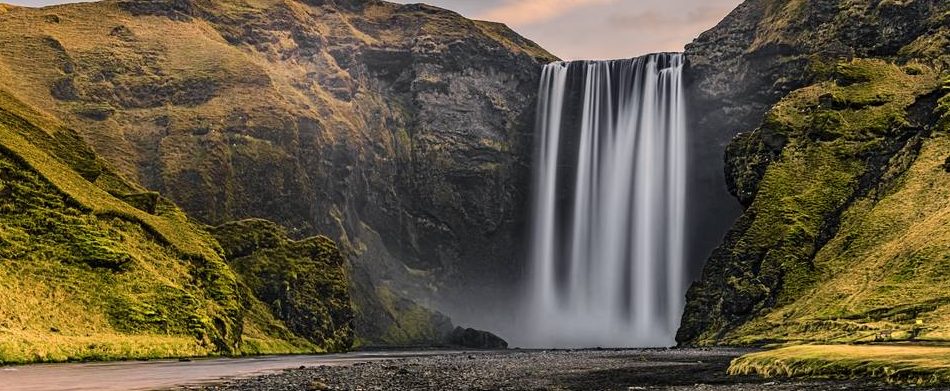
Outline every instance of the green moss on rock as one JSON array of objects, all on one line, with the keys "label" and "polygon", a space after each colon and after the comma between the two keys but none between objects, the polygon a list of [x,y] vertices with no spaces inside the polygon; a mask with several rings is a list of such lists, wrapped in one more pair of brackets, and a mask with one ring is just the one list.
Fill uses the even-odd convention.
[{"label": "green moss on rock", "polygon": [[274,223],[263,220],[245,220],[222,225],[212,230],[224,248],[230,263],[239,274],[257,298],[267,305],[274,316],[284,322],[291,331],[328,351],[345,351],[353,345],[352,321],[354,316],[350,302],[348,281],[343,258],[333,240],[320,236],[298,241],[289,239],[283,229]]},{"label": "green moss on rock", "polygon": [[[748,207],[739,222],[707,264],[702,280],[691,287],[678,341],[687,344],[756,344],[775,341],[858,339],[890,327],[872,320],[840,322],[840,317],[859,308],[869,309],[884,302],[908,304],[940,297],[936,291],[909,296],[896,287],[911,281],[926,285],[913,271],[919,262],[940,262],[950,251],[918,254],[919,261],[904,260],[890,263],[869,279],[888,279],[887,283],[876,285],[879,292],[871,297],[858,295],[862,281],[849,281],[850,273],[862,264],[855,252],[885,245],[873,241],[882,234],[871,230],[870,220],[854,221],[884,204],[886,197],[905,183],[906,172],[920,162],[917,154],[936,124],[934,91],[938,91],[938,70],[918,63],[902,66],[878,59],[857,59],[841,63],[825,75],[829,78],[790,93],[768,112],[761,126],[753,132],[738,136],[727,151],[730,188]],[[913,236],[913,231],[899,231]]]},{"label": "green moss on rock", "polygon": [[[126,335],[150,336],[158,343],[167,343],[163,337],[177,337],[175,346],[140,347],[150,356],[101,356],[105,359],[174,356],[181,353],[181,343],[190,340],[189,354],[235,353],[239,334],[233,327],[241,321],[242,312],[237,304],[237,297],[227,289],[235,283],[228,270],[215,269],[213,263],[195,267],[203,262],[180,257],[176,250],[155,242],[146,231],[134,223],[111,217],[98,217],[85,211],[34,172],[3,151],[0,155],[0,187],[7,196],[0,199],[0,289],[4,308],[0,313],[0,362],[19,362],[98,358],[88,355],[96,344],[121,344]],[[70,338],[80,338],[97,343],[76,346],[74,350],[68,350]],[[66,348],[53,356],[27,352]],[[36,291],[16,289],[21,284],[36,285]],[[49,340],[48,333],[68,341]],[[139,343],[148,344],[152,339],[142,338]],[[48,342],[64,346],[47,346]]]},{"label": "green moss on rock", "polygon": [[[501,24],[469,20],[454,12],[424,5],[373,1],[108,1],[58,6],[56,14],[64,23],[45,23],[48,12],[23,7],[2,15],[0,29],[0,76],[11,93],[72,125],[122,176],[158,191],[204,224],[217,225],[249,217],[264,217],[286,227],[294,238],[325,233],[338,240],[354,258],[351,266],[371,281],[387,280],[402,297],[446,296],[463,289],[449,289],[461,274],[474,288],[486,283],[510,283],[515,280],[517,255],[529,174],[530,138],[540,66],[557,58]],[[373,245],[362,235],[364,223],[383,237],[381,250],[365,257],[358,248]],[[144,189],[108,189],[114,194],[140,194]],[[381,275],[387,270],[419,270],[423,272]],[[149,215],[149,204],[129,203]],[[242,257],[247,250],[226,245]],[[114,184],[109,178],[100,178],[96,184]],[[374,297],[374,288],[360,293]]]},{"label": "green moss on rock", "polygon": [[[327,350],[294,334],[283,321],[276,319],[224,261],[222,248],[210,233],[191,221],[180,209],[155,193],[145,191],[114,173],[71,131],[0,91],[0,363],[128,359],[218,355],[315,352]],[[327,242],[316,240],[294,243],[293,254],[328,260],[340,271],[341,259],[330,254]],[[305,291],[309,304],[323,300],[344,306],[349,304],[319,287]],[[345,287],[345,275],[334,274],[331,278],[341,278]],[[333,349],[345,349],[346,343],[338,343]],[[231,238],[241,234],[233,230]],[[255,246],[261,242],[248,239]]]},{"label": "green moss on rock", "polygon": [[387,315],[391,317],[391,324],[376,341],[370,341],[379,344],[393,346],[428,346],[444,343],[445,339],[453,330],[453,326],[449,318],[440,313],[431,310],[396,294],[387,285],[378,285],[375,292]]}]

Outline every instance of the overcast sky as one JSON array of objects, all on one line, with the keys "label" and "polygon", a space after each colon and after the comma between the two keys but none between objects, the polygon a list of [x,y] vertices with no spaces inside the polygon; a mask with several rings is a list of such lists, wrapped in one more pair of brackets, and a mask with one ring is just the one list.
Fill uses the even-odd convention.
[{"label": "overcast sky", "polygon": [[[521,34],[533,40],[554,54],[564,59],[607,59],[632,57],[657,51],[681,51],[684,45],[704,31],[712,27],[742,0],[428,0],[423,2],[456,11],[471,18],[503,22]],[[0,0],[13,4],[33,6],[56,4],[73,1],[39,0]],[[415,3],[419,0],[396,0],[402,3]]]}]

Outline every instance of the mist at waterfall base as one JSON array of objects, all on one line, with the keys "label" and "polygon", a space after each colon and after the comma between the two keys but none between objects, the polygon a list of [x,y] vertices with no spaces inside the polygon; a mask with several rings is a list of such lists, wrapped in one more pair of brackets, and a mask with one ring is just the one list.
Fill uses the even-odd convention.
[{"label": "mist at waterfall base", "polygon": [[543,70],[539,92],[530,246],[521,323],[529,329],[515,341],[526,347],[621,347],[672,346],[682,311],[686,277],[684,273],[687,140],[681,54],[662,53],[627,60],[564,62],[549,64]]}]

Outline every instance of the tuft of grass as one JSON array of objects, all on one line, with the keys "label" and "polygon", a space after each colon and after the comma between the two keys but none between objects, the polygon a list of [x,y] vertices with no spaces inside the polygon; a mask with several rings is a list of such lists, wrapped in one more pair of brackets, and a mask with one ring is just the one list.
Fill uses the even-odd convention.
[{"label": "tuft of grass", "polygon": [[939,130],[946,132],[950,131],[950,75],[945,75],[942,81],[942,87],[943,97],[938,100],[938,104],[936,112],[940,117],[938,124]]},{"label": "tuft of grass", "polygon": [[0,338],[0,363],[10,364],[102,361],[162,359],[186,357],[200,357],[214,355],[214,351],[200,345],[195,339],[188,336],[160,335],[133,335],[114,333],[93,334],[76,336],[50,335],[27,333],[12,335],[4,333]]},{"label": "tuft of grass", "polygon": [[829,345],[799,345],[748,354],[733,360],[728,370],[730,375],[759,375],[767,378],[778,377],[797,377],[843,379],[871,379],[900,384],[911,384],[921,386],[936,386],[950,384],[950,347],[936,346]]}]

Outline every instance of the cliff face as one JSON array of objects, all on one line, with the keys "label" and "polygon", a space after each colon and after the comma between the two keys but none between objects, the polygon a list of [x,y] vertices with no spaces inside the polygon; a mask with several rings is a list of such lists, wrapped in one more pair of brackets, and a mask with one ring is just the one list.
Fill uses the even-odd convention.
[{"label": "cliff face", "polygon": [[950,47],[950,5],[941,1],[747,1],[722,22],[687,48],[697,128],[721,140],[740,130],[725,151],[725,176],[729,190],[746,209],[709,259],[701,279],[691,287],[678,341],[682,344],[752,344],[776,341],[829,341],[946,339],[946,289],[942,289],[950,240],[942,228],[950,202],[943,190],[948,177],[941,163],[950,152],[947,148],[946,98]]},{"label": "cliff face", "polygon": [[0,83],[23,100],[64,120],[125,176],[167,196],[205,223],[215,225],[243,218],[265,217],[287,227],[292,238],[323,233],[337,239],[352,261],[357,307],[368,319],[359,323],[368,337],[395,343],[411,342],[395,336],[415,333],[399,325],[415,323],[392,311],[375,291],[416,298],[452,297],[453,287],[508,282],[516,275],[527,183],[530,135],[539,66],[554,57],[500,25],[468,20],[448,11],[422,5],[399,5],[378,1],[108,0],[38,9],[10,8],[0,14]]},{"label": "cliff face", "polygon": [[758,0],[744,2],[714,28],[702,34],[685,48],[690,64],[690,96],[701,127],[719,133],[725,132],[727,137],[755,126],[772,105],[793,90],[812,84],[817,78],[811,66],[817,62],[840,59],[880,57],[903,61],[913,58],[936,58],[942,54],[946,26],[945,5],[935,0],[910,1],[866,0],[805,0],[783,1]]},{"label": "cliff face", "polygon": [[692,166],[694,187],[690,208],[694,229],[692,258],[698,259],[708,255],[708,250],[720,240],[726,228],[740,213],[726,192],[723,166],[709,163],[722,160],[721,155],[737,132],[748,132],[757,127],[770,107],[792,91],[817,81],[814,66],[824,61],[846,60],[851,58],[880,57],[903,62],[911,58],[937,58],[943,49],[941,24],[946,24],[939,1],[821,0],[769,1],[744,1],[714,28],[701,35],[685,49],[688,64],[686,76],[690,129],[694,129],[690,154],[697,163]]}]

